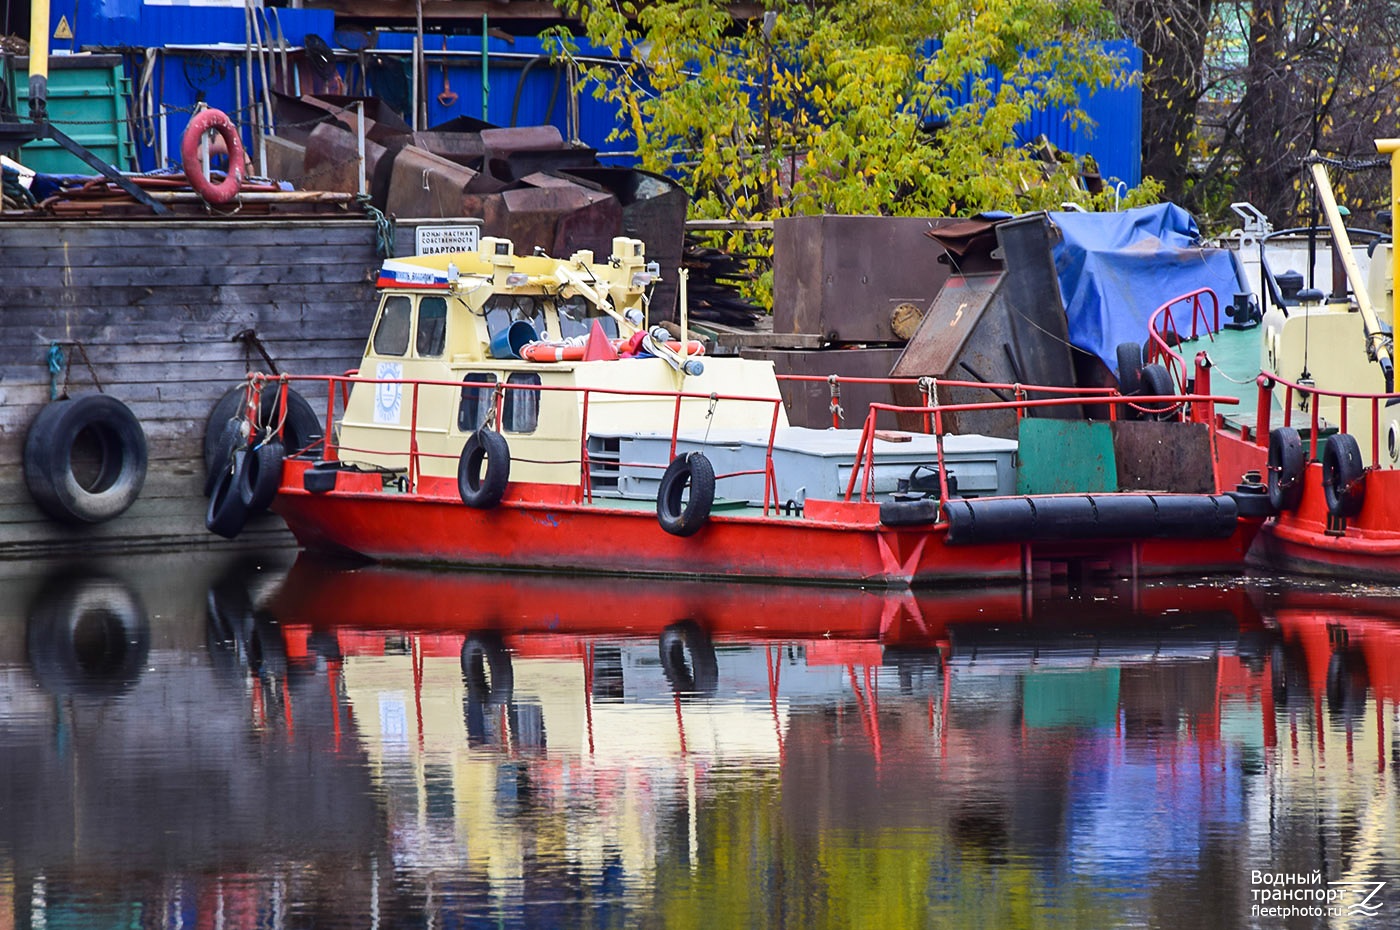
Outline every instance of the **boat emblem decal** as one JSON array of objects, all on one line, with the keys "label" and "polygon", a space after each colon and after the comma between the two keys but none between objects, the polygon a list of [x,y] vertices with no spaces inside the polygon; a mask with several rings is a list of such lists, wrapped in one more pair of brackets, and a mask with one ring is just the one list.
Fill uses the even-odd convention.
[{"label": "boat emblem decal", "polygon": [[403,385],[399,381],[403,376],[403,364],[395,362],[381,362],[377,364],[375,377],[382,383],[376,384],[374,414],[374,422],[398,425],[401,420]]}]

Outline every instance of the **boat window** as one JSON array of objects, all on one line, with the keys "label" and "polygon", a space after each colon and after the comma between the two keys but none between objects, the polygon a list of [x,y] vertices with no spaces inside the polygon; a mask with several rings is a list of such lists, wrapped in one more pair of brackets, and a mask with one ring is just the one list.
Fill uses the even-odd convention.
[{"label": "boat window", "polygon": [[[503,427],[505,431],[520,433],[531,433],[537,429],[541,391],[532,390],[507,390],[505,394],[503,406]],[[507,380],[507,385],[541,385],[541,380],[539,374],[529,373],[513,373]]]},{"label": "boat window", "polygon": [[531,324],[538,335],[543,336],[545,332],[545,324],[538,299],[532,296],[512,295],[494,295],[486,301],[484,311],[488,327],[489,338],[493,339],[515,322],[522,320]]},{"label": "boat window", "polygon": [[444,351],[447,307],[446,299],[438,296],[422,297],[419,303],[416,342],[416,352],[419,357],[441,357]]},{"label": "boat window", "polygon": [[490,423],[492,399],[497,378],[494,373],[468,373],[463,380],[457,420],[459,431],[465,433],[475,432],[481,425]]},{"label": "boat window", "polygon": [[606,336],[614,339],[618,338],[618,328],[616,319],[601,310],[594,304],[580,294],[559,301],[557,307],[561,337],[588,336],[591,331],[593,320],[598,320]]},{"label": "boat window", "polygon": [[375,354],[401,356],[407,353],[410,333],[411,301],[407,296],[394,295],[387,298],[380,313],[380,319],[374,335],[372,347]]}]

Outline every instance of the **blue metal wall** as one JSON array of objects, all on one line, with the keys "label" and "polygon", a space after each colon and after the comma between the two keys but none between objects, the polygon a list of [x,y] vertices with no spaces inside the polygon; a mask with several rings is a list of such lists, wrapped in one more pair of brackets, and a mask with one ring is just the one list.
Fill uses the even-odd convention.
[{"label": "blue metal wall", "polygon": [[[228,43],[228,55],[163,55],[148,84],[149,95],[175,111],[168,125],[169,146],[176,159],[188,112],[200,98],[232,115],[243,126],[251,108],[245,99],[242,114],[235,113],[235,70],[240,66],[247,33],[243,7],[200,7],[146,4],[138,0],[53,0],[52,21],[66,15],[74,34],[73,46],[136,47]],[[486,95],[483,100],[482,36],[456,35],[445,38],[448,52],[457,53],[445,67],[446,82],[458,98],[448,107],[439,101],[444,87],[444,65],[433,59],[444,50],[441,34],[426,38],[428,123],[429,127],[463,115],[501,126],[553,124],[569,139],[567,119],[568,86],[563,67],[551,63],[540,39],[487,37]],[[1073,128],[1061,107],[1038,113],[1020,129],[1026,142],[1043,134],[1061,150],[1080,155],[1092,152],[1105,178],[1135,185],[1141,180],[1141,95],[1139,86],[1096,92],[1084,106],[1096,126]],[[585,91],[579,95],[578,141],[603,153],[628,146],[607,139],[623,118],[617,108]],[[300,46],[310,33],[332,41],[336,29],[332,11],[276,8],[287,42]],[[375,48],[396,53],[407,76],[413,33],[380,31],[375,35]],[[147,134],[137,142],[141,169],[156,168],[157,139]],[[1141,71],[1141,53],[1128,42],[1109,45],[1126,59],[1129,70]],[[128,56],[128,76],[140,94],[142,57],[138,54]],[[342,60],[339,72],[348,77],[353,64]],[[634,162],[621,155],[606,160],[620,165]],[[584,45],[581,55],[607,56]]]},{"label": "blue metal wall", "polygon": [[[1072,126],[1064,108],[1058,107],[1039,112],[1019,128],[1021,138],[1028,143],[1043,134],[1060,150],[1078,155],[1093,154],[1107,183],[1122,181],[1132,188],[1141,182],[1142,118],[1141,85],[1135,84],[1125,88],[1101,90],[1087,97],[1083,107],[1095,126]],[[1130,42],[1106,43],[1107,50],[1124,58],[1126,70],[1134,74],[1141,74],[1142,52]]]}]

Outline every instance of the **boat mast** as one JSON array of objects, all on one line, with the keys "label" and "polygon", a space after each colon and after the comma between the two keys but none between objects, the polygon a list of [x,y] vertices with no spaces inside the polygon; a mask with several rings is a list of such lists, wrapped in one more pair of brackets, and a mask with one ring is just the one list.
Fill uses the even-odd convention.
[{"label": "boat mast", "polygon": [[1394,388],[1393,364],[1385,344],[1385,335],[1372,307],[1366,284],[1359,271],[1343,221],[1324,166],[1320,161],[1313,161],[1310,166],[1316,188],[1332,233],[1334,254],[1340,252],[1362,318],[1372,357],[1381,367],[1385,382],[1385,393],[1391,393]]}]

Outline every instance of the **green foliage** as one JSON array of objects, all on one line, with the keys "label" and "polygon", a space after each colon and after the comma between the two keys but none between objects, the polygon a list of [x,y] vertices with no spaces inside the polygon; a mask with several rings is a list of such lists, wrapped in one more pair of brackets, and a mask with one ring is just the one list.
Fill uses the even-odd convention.
[{"label": "green foliage", "polygon": [[[1088,121],[1077,103],[1079,89],[1120,85],[1130,77],[1100,46],[1111,24],[1098,1],[1086,0],[940,0],[915,4],[839,0],[821,6],[766,0],[769,16],[737,23],[715,0],[661,0],[645,4],[556,0],[556,6],[581,23],[587,39],[619,56],[618,65],[581,66],[599,96],[614,100],[628,117],[628,137],[646,169],[673,175],[691,191],[694,218],[766,219],[803,214],[959,215],[990,209],[1018,211],[1050,207],[1069,200],[1090,204],[1073,160],[1043,160],[1019,145],[1013,128],[1042,104],[1068,106],[1074,119]],[[572,57],[567,36],[556,30],[561,55]],[[996,66],[1002,80],[993,82],[986,66]]]}]

